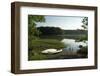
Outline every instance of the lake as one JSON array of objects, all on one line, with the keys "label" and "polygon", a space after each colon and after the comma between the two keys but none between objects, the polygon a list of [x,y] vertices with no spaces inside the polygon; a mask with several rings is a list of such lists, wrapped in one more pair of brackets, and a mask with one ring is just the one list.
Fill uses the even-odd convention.
[{"label": "lake", "polygon": [[80,41],[80,42],[76,40],[78,39],[82,36],[85,36],[83,35],[59,35],[51,36],[53,35],[49,36],[41,36],[41,38],[46,39],[55,39],[59,40],[64,43],[65,47],[66,48],[63,48],[64,51],[75,52],[73,53],[77,52],[77,50],[81,49],[79,47],[80,45],[85,46],[87,46],[87,40],[86,42]]},{"label": "lake", "polygon": [[62,50],[73,52],[75,53],[76,52],[80,49],[79,47],[80,45],[85,46],[87,46],[87,40],[86,42],[80,41],[82,42],[76,42],[76,40],[74,39],[70,39],[64,38],[66,39],[62,39],[61,42],[63,42],[65,45],[67,47]]}]

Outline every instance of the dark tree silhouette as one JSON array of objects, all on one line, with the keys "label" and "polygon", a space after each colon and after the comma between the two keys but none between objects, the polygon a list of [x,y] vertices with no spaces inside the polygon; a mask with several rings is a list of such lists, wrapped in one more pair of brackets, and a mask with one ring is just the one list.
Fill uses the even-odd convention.
[{"label": "dark tree silhouette", "polygon": [[41,35],[60,35],[64,32],[58,27],[37,27],[37,28],[41,33]]},{"label": "dark tree silhouette", "polygon": [[82,21],[83,25],[82,24],[83,29],[87,30],[88,28],[88,17],[84,17]]}]

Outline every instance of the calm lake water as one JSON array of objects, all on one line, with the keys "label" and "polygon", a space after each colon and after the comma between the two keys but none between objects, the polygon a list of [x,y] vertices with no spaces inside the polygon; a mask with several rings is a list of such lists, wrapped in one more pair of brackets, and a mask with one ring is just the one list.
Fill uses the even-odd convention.
[{"label": "calm lake water", "polygon": [[82,35],[69,35],[63,36],[65,37],[58,35],[60,36],[42,36],[41,38],[54,39],[55,39],[59,40],[65,44],[66,48],[63,48],[64,51],[72,52],[76,52],[80,49],[79,46],[79,45],[86,46],[87,46],[87,41],[85,42],[82,41],[80,42],[75,41],[80,38]]},{"label": "calm lake water", "polygon": [[80,49],[79,46],[79,45],[86,46],[87,46],[87,42],[76,42],[76,40],[74,39],[70,39],[64,38],[66,39],[62,39],[61,42],[63,42],[65,44],[66,48],[63,49],[66,51],[78,52],[76,51]]}]

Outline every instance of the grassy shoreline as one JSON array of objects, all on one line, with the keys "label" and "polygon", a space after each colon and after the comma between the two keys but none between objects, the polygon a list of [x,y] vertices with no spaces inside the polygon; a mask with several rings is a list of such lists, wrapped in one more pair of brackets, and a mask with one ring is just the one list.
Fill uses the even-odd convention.
[{"label": "grassy shoreline", "polygon": [[40,60],[47,59],[47,56],[42,54],[41,55],[41,51],[52,48],[55,49],[61,49],[65,47],[65,45],[63,43],[56,39],[34,39],[36,40],[32,40],[32,41],[29,45],[29,51],[28,56],[29,54],[28,59],[31,60]]}]

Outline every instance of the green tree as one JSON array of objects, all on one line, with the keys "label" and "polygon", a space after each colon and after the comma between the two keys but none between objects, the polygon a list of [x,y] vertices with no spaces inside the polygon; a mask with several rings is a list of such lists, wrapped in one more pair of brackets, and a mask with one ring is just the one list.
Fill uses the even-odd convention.
[{"label": "green tree", "polygon": [[38,15],[29,15],[28,18],[28,34],[29,38],[34,39],[38,36],[39,36],[40,32],[40,31],[37,30],[36,25],[37,22],[45,22],[45,20],[44,16]]},{"label": "green tree", "polygon": [[87,30],[88,28],[88,17],[84,17],[82,21],[83,25],[82,26],[84,30]]},{"label": "green tree", "polygon": [[[84,17],[82,20],[83,25],[80,27],[82,27],[84,31],[88,31],[88,17]],[[88,34],[87,36],[88,32],[86,35],[80,37],[79,40],[80,41],[84,41],[84,42],[88,40]]]},{"label": "green tree", "polygon": [[32,40],[37,39],[40,34],[40,32],[41,31],[37,30],[36,25],[37,22],[45,22],[45,17],[40,15],[28,15],[28,41],[29,49],[32,49],[31,45],[32,47]]},{"label": "green tree", "polygon": [[[83,25],[82,26],[84,30],[88,31],[88,17],[84,17],[82,21]],[[81,38],[81,41],[85,41],[88,40],[88,35],[87,34]]]}]

